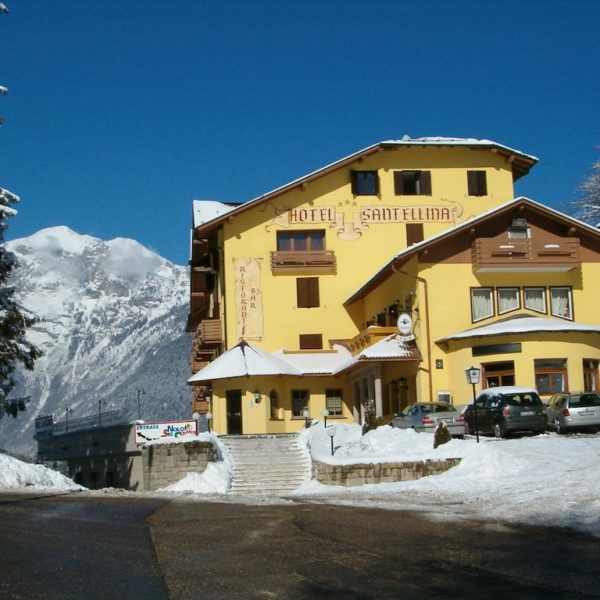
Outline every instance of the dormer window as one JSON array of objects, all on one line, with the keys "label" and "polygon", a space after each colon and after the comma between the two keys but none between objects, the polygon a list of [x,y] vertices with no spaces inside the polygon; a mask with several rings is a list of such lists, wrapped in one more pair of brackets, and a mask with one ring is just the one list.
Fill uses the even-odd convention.
[{"label": "dormer window", "polygon": [[531,231],[527,224],[526,219],[522,218],[513,218],[510,226],[508,229],[508,237],[512,239],[526,239],[531,237]]},{"label": "dormer window", "polygon": [[351,171],[351,186],[353,195],[378,195],[379,191],[379,179],[377,171]]}]

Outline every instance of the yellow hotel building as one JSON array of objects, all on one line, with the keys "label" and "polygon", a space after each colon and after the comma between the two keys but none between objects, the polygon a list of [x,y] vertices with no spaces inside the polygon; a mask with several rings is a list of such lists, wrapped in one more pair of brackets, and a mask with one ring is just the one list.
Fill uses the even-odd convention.
[{"label": "yellow hotel building", "polygon": [[369,410],[385,421],[410,402],[444,400],[466,405],[473,396],[464,371],[473,365],[482,369],[482,385],[519,385],[536,387],[542,396],[561,390],[597,389],[600,354],[600,231],[529,199],[514,197],[514,182],[533,167],[538,159],[490,140],[443,138],[405,138],[375,144],[241,205],[194,200],[188,330],[196,333],[192,356],[193,410],[212,414],[212,429],[221,434],[287,433],[300,430],[308,419],[321,418],[324,410],[342,422],[363,422]]}]

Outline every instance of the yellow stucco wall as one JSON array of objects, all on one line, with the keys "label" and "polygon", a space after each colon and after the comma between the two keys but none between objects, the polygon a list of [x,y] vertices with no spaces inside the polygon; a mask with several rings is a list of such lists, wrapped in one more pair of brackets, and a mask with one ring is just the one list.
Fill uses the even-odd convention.
[{"label": "yellow stucco wall", "polygon": [[[233,266],[236,257],[255,257],[261,261],[261,288],[263,302],[264,336],[262,340],[248,339],[268,350],[298,348],[298,333],[322,333],[325,348],[329,339],[353,337],[361,328],[363,322],[341,307],[344,300],[367,280],[391,257],[407,245],[404,223],[371,223],[352,241],[340,239],[335,228],[330,228],[328,223],[293,224],[288,228],[272,223],[276,216],[288,209],[333,207],[337,214],[343,214],[345,227],[351,227],[353,216],[366,206],[380,207],[435,206],[457,209],[456,222],[473,216],[513,198],[513,179],[509,163],[502,157],[488,151],[461,148],[431,147],[427,148],[402,148],[381,152],[310,182],[305,190],[295,188],[267,203],[242,213],[223,225],[226,302],[227,346],[231,347],[238,341]],[[270,265],[270,252],[276,250],[276,231],[289,230],[326,229],[326,249],[335,251],[337,266],[336,274],[311,273],[272,275]],[[410,169],[431,171],[432,196],[394,196],[393,171]],[[319,277],[321,304],[318,308],[297,308],[296,291],[296,276],[307,277],[312,275]],[[349,172],[353,170],[378,170],[380,187],[380,196],[352,196]],[[489,195],[482,197],[468,197],[466,174],[468,169],[486,170]],[[454,225],[453,221],[441,223],[424,223],[424,234],[426,238]]]}]

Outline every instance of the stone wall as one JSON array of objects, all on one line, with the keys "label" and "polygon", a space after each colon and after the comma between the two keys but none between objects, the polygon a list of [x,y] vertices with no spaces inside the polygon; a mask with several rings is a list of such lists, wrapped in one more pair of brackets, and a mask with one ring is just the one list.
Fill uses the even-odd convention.
[{"label": "stone wall", "polygon": [[144,490],[153,491],[171,485],[182,479],[190,472],[203,473],[208,463],[216,460],[217,453],[211,442],[190,441],[182,443],[145,445],[142,450]]},{"label": "stone wall", "polygon": [[439,474],[444,472],[460,463],[461,458],[449,458],[442,460],[430,460],[413,462],[333,465],[313,460],[312,466],[313,478],[323,484],[330,485],[359,486],[357,485],[415,480],[426,476]]}]

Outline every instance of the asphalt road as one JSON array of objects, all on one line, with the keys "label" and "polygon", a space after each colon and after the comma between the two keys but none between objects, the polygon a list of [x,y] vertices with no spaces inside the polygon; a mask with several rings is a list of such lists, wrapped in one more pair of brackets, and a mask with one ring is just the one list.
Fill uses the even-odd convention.
[{"label": "asphalt road", "polygon": [[600,539],[570,530],[476,522],[436,522],[411,512],[298,503],[267,505],[173,501],[157,499],[71,495],[62,497],[0,496],[0,599],[109,599],[116,598],[155,599],[247,599],[526,598],[600,598]]}]

